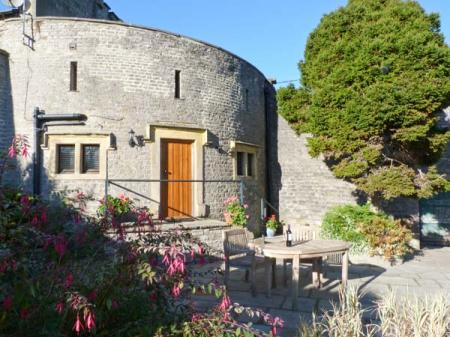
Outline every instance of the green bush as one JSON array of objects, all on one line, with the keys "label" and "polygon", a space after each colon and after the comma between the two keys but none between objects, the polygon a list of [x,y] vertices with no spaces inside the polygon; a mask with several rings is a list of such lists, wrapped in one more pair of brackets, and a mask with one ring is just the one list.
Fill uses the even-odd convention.
[{"label": "green bush", "polygon": [[365,251],[368,245],[367,241],[363,233],[361,232],[358,224],[368,222],[375,216],[374,212],[370,210],[370,205],[367,204],[362,206],[358,205],[346,205],[333,208],[326,213],[322,225],[322,235],[324,238],[337,239],[353,243],[353,251],[358,252]]},{"label": "green bush", "polygon": [[411,251],[408,242],[413,238],[410,230],[403,226],[400,220],[395,220],[382,212],[376,212],[372,210],[370,204],[364,205],[346,205],[333,208],[326,213],[323,221],[322,230],[322,235],[324,238],[344,240],[353,244],[352,253],[360,253],[368,251],[374,255],[380,255],[390,260],[396,257],[402,257]]}]

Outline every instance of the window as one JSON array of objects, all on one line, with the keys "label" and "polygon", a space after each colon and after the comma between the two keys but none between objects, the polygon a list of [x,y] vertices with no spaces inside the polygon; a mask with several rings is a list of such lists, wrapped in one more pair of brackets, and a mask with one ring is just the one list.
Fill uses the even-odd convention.
[{"label": "window", "polygon": [[75,167],[75,145],[60,145],[57,147],[58,151],[58,161],[57,172],[60,173],[74,173]]},{"label": "window", "polygon": [[77,62],[71,62],[70,65],[70,91],[77,91]]},{"label": "window", "polygon": [[254,154],[252,153],[247,153],[247,176],[251,177],[254,176]]},{"label": "window", "polygon": [[245,89],[245,93],[244,100],[245,108],[248,112],[249,108],[249,90],[247,89]]},{"label": "window", "polygon": [[245,165],[244,161],[245,153],[243,152],[237,152],[237,159],[236,157],[237,164],[236,162],[237,170],[237,176],[243,176],[244,174],[244,169]]},{"label": "window", "polygon": [[43,151],[48,151],[45,158],[49,158],[48,169],[49,178],[59,180],[69,180],[73,179],[88,180],[103,179],[106,174],[107,165],[106,164],[108,151],[114,150],[114,145],[111,141],[111,134],[56,134],[45,133],[42,147]]},{"label": "window", "polygon": [[176,70],[175,73],[175,97],[176,99],[180,99],[181,97],[181,82],[180,84],[181,76],[181,72],[180,70]]},{"label": "window", "polygon": [[238,151],[236,153],[236,176],[241,177],[254,177],[255,175],[255,155],[256,154],[248,152]]},{"label": "window", "polygon": [[97,144],[93,145],[82,145],[82,173],[98,173],[100,168],[100,160],[99,156],[100,152],[100,146]]}]

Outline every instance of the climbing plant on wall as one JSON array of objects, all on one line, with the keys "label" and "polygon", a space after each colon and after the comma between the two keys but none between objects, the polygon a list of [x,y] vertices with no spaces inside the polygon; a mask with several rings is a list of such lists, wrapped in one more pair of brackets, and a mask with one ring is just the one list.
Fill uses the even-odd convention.
[{"label": "climbing plant on wall", "polygon": [[315,156],[324,155],[335,176],[350,180],[369,195],[389,199],[401,196],[408,197],[430,197],[437,191],[448,188],[448,182],[432,164],[439,159],[449,140],[449,132],[437,127],[438,114],[450,101],[450,50],[440,32],[440,22],[438,14],[427,14],[416,1],[386,0],[349,0],[347,5],[323,17],[319,25],[309,36],[303,61],[299,63],[301,74],[301,86],[298,90],[292,86],[278,89],[279,111],[298,132],[308,131],[313,135],[309,140],[310,153]]}]

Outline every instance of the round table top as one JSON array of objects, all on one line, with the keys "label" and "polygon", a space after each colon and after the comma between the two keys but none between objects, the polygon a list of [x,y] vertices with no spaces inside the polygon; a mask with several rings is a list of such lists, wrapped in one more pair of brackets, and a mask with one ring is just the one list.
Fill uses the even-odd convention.
[{"label": "round table top", "polygon": [[313,256],[323,256],[331,253],[344,252],[350,249],[352,245],[347,242],[338,240],[311,240],[299,242],[293,242],[291,247],[287,247],[284,239],[281,235],[280,237],[270,238],[265,238],[264,244],[259,247],[265,256],[274,257],[293,256],[298,255],[302,256],[302,255],[310,257]]}]

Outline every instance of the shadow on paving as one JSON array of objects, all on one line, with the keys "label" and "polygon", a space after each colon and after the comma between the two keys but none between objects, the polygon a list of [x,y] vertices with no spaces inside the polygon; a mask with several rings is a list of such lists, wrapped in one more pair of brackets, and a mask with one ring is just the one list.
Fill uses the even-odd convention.
[{"label": "shadow on paving", "polygon": [[[321,289],[315,288],[312,284],[311,265],[302,265],[300,275],[299,296],[297,300],[297,310],[292,310],[292,297],[290,293],[290,271],[288,274],[286,286],[283,281],[283,270],[282,265],[278,264],[276,270],[276,286],[272,289],[270,298],[267,297],[264,268],[257,269],[257,282],[256,287],[257,293],[255,297],[251,295],[249,282],[245,282],[245,269],[232,269],[230,275],[229,294],[232,301],[241,305],[259,309],[285,320],[285,326],[282,331],[282,336],[296,336],[298,326],[302,322],[311,322],[313,314],[319,314],[332,308],[332,302],[337,303],[339,299],[339,295],[341,272],[341,266],[327,266]],[[363,265],[351,265],[349,271],[349,285],[357,286],[361,291],[361,305],[367,309],[373,306],[378,297],[374,292],[364,290],[387,269],[378,266],[365,264]],[[207,311],[217,305],[218,301],[212,296],[194,296],[195,307],[199,310]],[[240,321],[258,323],[250,317],[241,316]],[[257,326],[263,330],[263,326]]]}]

